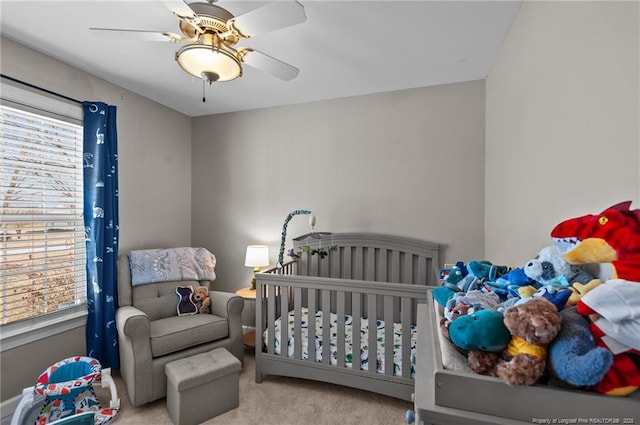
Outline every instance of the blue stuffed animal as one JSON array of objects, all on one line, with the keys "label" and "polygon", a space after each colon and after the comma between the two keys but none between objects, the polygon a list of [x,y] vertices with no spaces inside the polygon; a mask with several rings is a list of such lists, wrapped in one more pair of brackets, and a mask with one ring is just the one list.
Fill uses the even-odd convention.
[{"label": "blue stuffed animal", "polygon": [[466,275],[467,277],[468,271],[466,266],[463,261],[458,261],[452,268],[449,273],[446,279],[445,284],[453,285],[457,285]]},{"label": "blue stuffed animal", "polygon": [[602,347],[596,346],[594,339],[589,328],[588,320],[576,312],[576,307],[569,307],[561,311],[561,328],[555,339],[548,347],[547,365],[551,373],[562,381],[577,387],[586,387],[595,385],[601,380],[613,363],[613,356],[612,352]]},{"label": "blue stuffed animal", "polygon": [[471,315],[461,316],[452,321],[449,327],[449,335],[450,339],[455,345],[463,350],[469,351],[474,350],[482,350],[492,352],[500,352],[505,348],[511,339],[511,335],[509,331],[505,326],[502,313],[498,311],[489,309],[486,309],[477,311]]},{"label": "blue stuffed animal", "polygon": [[508,273],[510,269],[508,266],[502,265],[496,265],[489,261],[485,260],[479,261],[473,260],[468,263],[467,266],[468,273],[479,279],[487,279],[491,281],[495,281],[496,279]]}]

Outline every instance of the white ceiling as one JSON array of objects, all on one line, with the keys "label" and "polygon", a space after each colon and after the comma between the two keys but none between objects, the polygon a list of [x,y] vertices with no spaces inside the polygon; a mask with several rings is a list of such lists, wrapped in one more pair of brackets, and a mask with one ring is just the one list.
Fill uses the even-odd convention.
[{"label": "white ceiling", "polygon": [[[188,115],[197,116],[291,104],[480,79],[488,74],[520,5],[520,1],[361,1],[298,0],[305,8],[307,22],[244,40],[239,43],[298,67],[301,71],[296,79],[286,82],[246,66],[242,78],[205,87],[206,103],[202,102],[202,81],[190,76],[180,69],[173,56],[180,45],[160,42],[117,40],[98,35],[89,27],[100,27],[179,32],[177,18],[158,0],[134,1],[22,1],[0,0],[0,29],[1,35]],[[222,0],[216,3],[237,16],[268,3],[242,0]]]}]

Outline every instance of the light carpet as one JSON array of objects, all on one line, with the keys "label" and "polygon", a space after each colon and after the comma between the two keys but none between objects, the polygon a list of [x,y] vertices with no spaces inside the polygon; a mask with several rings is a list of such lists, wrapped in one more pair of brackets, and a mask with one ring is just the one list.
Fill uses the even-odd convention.
[{"label": "light carpet", "polygon": [[[247,425],[286,425],[363,424],[398,425],[405,424],[405,411],[412,408],[412,403],[369,392],[336,385],[294,378],[266,376],[261,384],[255,383],[255,358],[252,351],[246,350],[243,368],[240,373],[239,390],[240,394],[239,407],[202,423],[206,425],[238,424]],[[173,425],[168,415],[164,398],[137,408],[132,407],[128,399],[124,385],[116,371],[114,375],[121,401],[121,409],[117,418],[113,423],[117,425],[134,424]]]}]

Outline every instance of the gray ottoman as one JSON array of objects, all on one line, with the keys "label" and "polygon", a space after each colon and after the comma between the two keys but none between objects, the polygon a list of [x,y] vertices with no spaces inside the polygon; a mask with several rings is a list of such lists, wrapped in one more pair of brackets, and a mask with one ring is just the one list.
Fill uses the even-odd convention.
[{"label": "gray ottoman", "polygon": [[239,372],[241,368],[241,362],[224,348],[221,348],[168,363],[165,367],[165,371],[167,378],[167,395],[166,402],[168,413],[175,425],[194,425],[238,407],[239,403]]}]

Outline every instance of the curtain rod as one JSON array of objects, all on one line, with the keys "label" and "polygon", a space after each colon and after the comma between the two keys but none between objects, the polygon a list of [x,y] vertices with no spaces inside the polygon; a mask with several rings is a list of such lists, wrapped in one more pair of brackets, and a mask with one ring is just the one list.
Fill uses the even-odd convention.
[{"label": "curtain rod", "polygon": [[8,76],[4,74],[0,74],[1,77],[26,86],[64,99],[68,101],[74,102],[78,104],[82,104],[83,102],[72,98],[44,88],[35,85],[30,83],[25,82],[21,80]]}]

